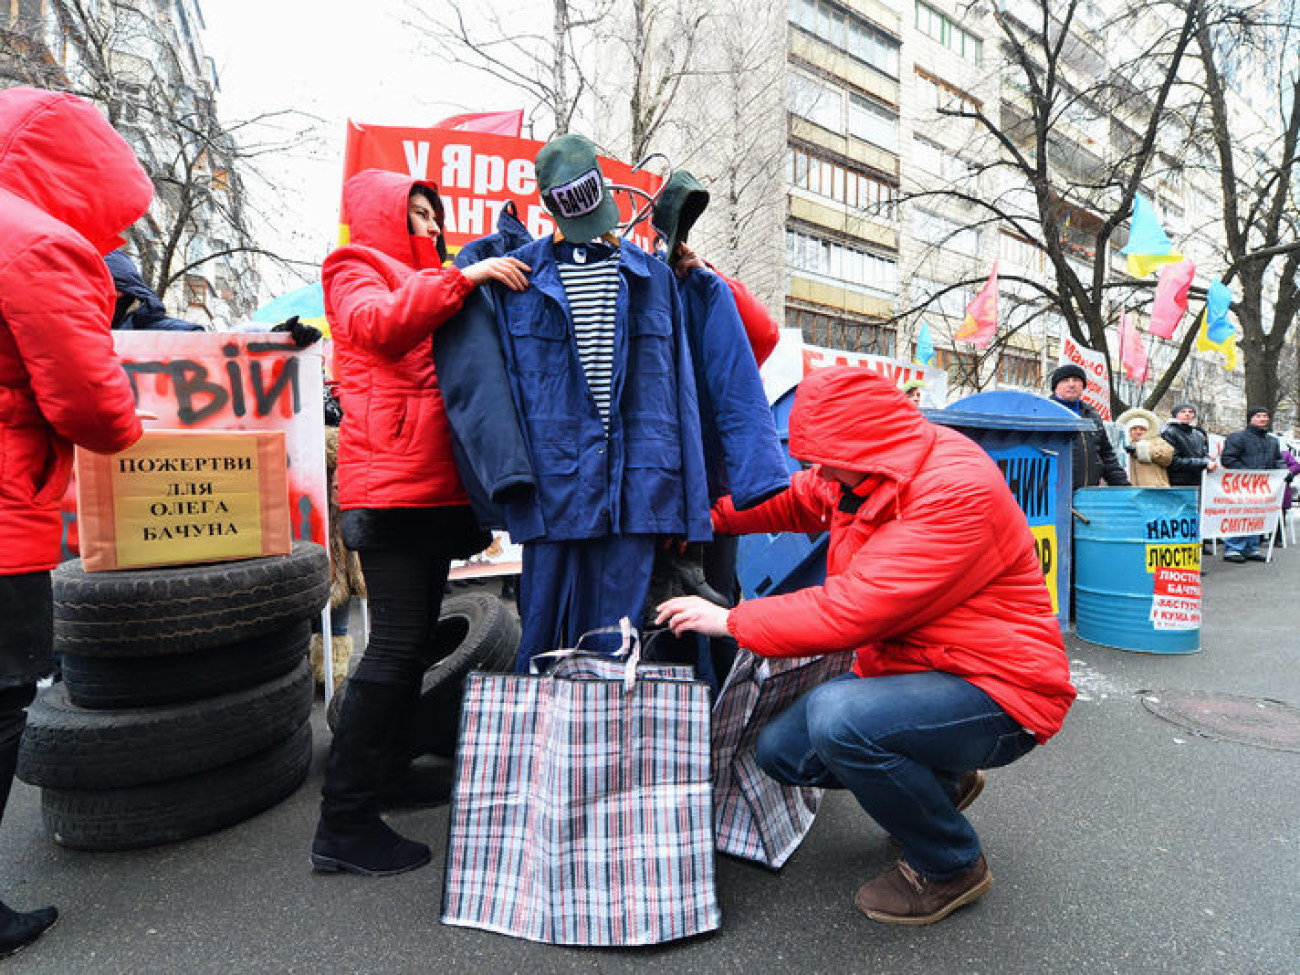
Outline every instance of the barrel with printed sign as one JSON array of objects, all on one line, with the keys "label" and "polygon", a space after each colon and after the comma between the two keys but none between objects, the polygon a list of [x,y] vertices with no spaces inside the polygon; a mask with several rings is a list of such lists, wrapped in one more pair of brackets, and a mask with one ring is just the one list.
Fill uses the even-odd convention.
[{"label": "barrel with printed sign", "polygon": [[1201,540],[1197,491],[1193,488],[1105,488],[1083,488],[1074,493],[1075,575],[1076,632],[1080,638],[1104,646],[1139,652],[1166,654],[1194,653],[1200,650],[1201,588]]},{"label": "barrel with printed sign", "polygon": [[1091,423],[1050,399],[1015,391],[990,391],[965,397],[942,410],[926,410],[925,415],[934,422],[961,431],[981,446],[1000,468],[1029,525],[1054,609],[1063,632],[1068,629],[1071,612],[1071,531],[1072,449],[1075,438],[1092,429]]}]

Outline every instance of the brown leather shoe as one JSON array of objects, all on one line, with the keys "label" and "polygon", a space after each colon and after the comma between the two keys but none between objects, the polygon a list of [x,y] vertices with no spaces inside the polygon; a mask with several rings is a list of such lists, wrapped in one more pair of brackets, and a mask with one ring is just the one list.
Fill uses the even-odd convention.
[{"label": "brown leather shoe", "polygon": [[982,854],[970,869],[947,881],[934,881],[923,878],[904,860],[899,860],[878,877],[859,888],[854,899],[855,907],[868,917],[882,923],[919,926],[937,922],[960,907],[975,902],[991,888],[993,877]]},{"label": "brown leather shoe", "polygon": [[984,789],[986,784],[986,777],[984,772],[980,770],[972,770],[963,773],[959,780],[957,793],[953,800],[955,808],[959,813],[967,808],[977,799]]}]

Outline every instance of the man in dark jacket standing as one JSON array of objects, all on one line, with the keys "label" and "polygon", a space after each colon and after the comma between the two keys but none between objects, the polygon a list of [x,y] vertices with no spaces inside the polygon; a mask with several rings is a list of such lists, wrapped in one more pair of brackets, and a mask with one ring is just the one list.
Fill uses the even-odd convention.
[{"label": "man in dark jacket standing", "polygon": [[[1267,408],[1257,406],[1247,409],[1247,427],[1231,434],[1226,438],[1221,458],[1224,468],[1238,470],[1267,470],[1285,467],[1279,441],[1267,431],[1272,419]],[[1239,564],[1248,561],[1267,562],[1266,556],[1259,551],[1260,539],[1258,535],[1226,537],[1224,560]]]},{"label": "man in dark jacket standing", "polygon": [[1216,470],[1217,464],[1209,458],[1208,439],[1204,431],[1196,424],[1197,412],[1192,403],[1177,403],[1172,410],[1172,419],[1161,432],[1161,437],[1174,447],[1175,456],[1167,470],[1170,485],[1176,487],[1185,486],[1200,487],[1202,472]]},{"label": "man in dark jacket standing", "polygon": [[1086,386],[1086,373],[1078,364],[1066,363],[1054,370],[1050,377],[1051,399],[1092,423],[1095,429],[1079,434],[1073,444],[1073,489],[1099,485],[1104,477],[1106,486],[1129,486],[1129,480],[1113,449],[1098,412],[1081,399]]}]

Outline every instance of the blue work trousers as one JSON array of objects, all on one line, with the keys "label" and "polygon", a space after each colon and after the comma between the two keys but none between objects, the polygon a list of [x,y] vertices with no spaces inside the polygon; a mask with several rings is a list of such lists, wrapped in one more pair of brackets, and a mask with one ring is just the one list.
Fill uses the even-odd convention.
[{"label": "blue work trousers", "polygon": [[755,754],[760,767],[778,781],[792,785],[849,789],[866,812],[901,843],[905,860],[924,877],[944,881],[974,865],[981,852],[979,840],[968,820],[953,807],[958,779],[963,771],[1006,765],[1030,751],[1036,743],[1033,735],[1025,731],[986,693],[960,677],[935,671],[870,678],[847,674],[816,687],[771,721],[758,737]]}]

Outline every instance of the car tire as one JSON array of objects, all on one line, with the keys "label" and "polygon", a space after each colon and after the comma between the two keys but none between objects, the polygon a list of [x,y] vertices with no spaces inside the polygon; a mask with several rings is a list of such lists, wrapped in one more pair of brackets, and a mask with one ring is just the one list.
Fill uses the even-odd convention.
[{"label": "car tire", "polygon": [[101,790],[45,788],[42,792],[42,814],[47,830],[58,845],[78,850],[105,851],[136,849],[180,841],[226,828],[268,809],[292,794],[305,780],[312,760],[311,722],[303,722],[286,737],[270,747],[229,764],[171,780],[132,787]]},{"label": "car tire", "polygon": [[169,780],[221,767],[272,746],[309,717],[314,695],[310,666],[304,658],[290,674],[252,688],[197,701],[163,707],[104,711],[86,710],[70,703],[62,683],[45,688],[30,708],[18,758],[17,776],[25,782],[46,788],[85,790],[126,788]]},{"label": "car tire", "polygon": [[64,563],[53,571],[55,648],[58,653],[105,657],[142,657],[193,652],[249,639],[318,614],[328,601],[329,583],[328,555],[321,545],[299,541],[287,555],[201,565],[86,573],[79,559]]}]

